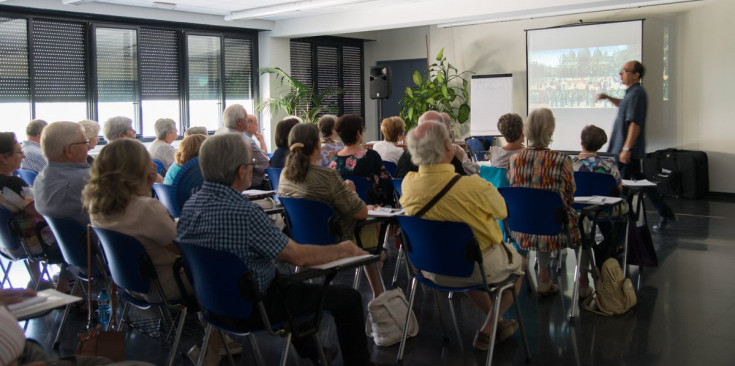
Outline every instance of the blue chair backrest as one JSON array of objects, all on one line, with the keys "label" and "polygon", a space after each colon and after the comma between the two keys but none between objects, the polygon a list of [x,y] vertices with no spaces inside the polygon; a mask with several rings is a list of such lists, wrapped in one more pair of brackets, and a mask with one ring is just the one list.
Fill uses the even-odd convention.
[{"label": "blue chair backrest", "polygon": [[168,210],[172,217],[177,218],[179,217],[181,212],[182,206],[179,206],[176,201],[176,197],[174,187],[170,185],[159,183],[153,183],[153,189],[157,197],[161,202]]},{"label": "blue chair backrest", "polygon": [[449,276],[468,277],[474,272],[474,260],[471,255],[474,246],[479,254],[474,235],[467,224],[458,222],[449,222],[428,220],[409,216],[397,216],[399,224],[407,239],[403,244],[411,263],[416,269]]},{"label": "blue chair backrest", "polygon": [[573,196],[619,196],[618,187],[614,177],[610,174],[593,172],[574,172],[574,177],[576,189]]},{"label": "blue chair backrest", "polygon": [[329,221],[335,214],[334,210],[327,204],[323,202],[305,199],[289,197],[280,197],[281,203],[283,204],[291,230],[292,239],[297,242],[303,244],[309,244],[324,245],[333,244],[338,240],[331,234]]},{"label": "blue chair backrest", "polygon": [[509,186],[509,182],[507,178],[507,169],[503,168],[488,166],[480,166],[480,177],[493,184],[496,188]]},{"label": "blue chair backrest", "polygon": [[[2,242],[0,245],[9,251],[16,251],[23,246],[19,238],[10,227],[12,219],[14,218],[14,214],[10,210],[0,205],[0,239]],[[21,256],[25,258],[25,255]]]},{"label": "blue chair backrest", "polygon": [[17,170],[16,171],[17,175],[27,184],[30,186],[33,186],[35,180],[38,174],[34,171],[26,169],[19,169]]},{"label": "blue chair backrest", "polygon": [[153,159],[153,162],[156,164],[157,168],[157,173],[160,174],[161,174],[161,171],[165,168],[164,163],[157,159]]},{"label": "blue chair backrest", "polygon": [[390,161],[382,161],[383,164],[388,172],[391,176],[392,177],[394,177],[397,170],[397,164]]},{"label": "blue chair backrest", "polygon": [[394,189],[394,193],[395,191],[399,199],[402,194],[402,184],[403,178],[394,178],[393,177],[392,182]]},{"label": "blue chair backrest", "polygon": [[199,166],[199,158],[197,157],[192,159],[183,166],[178,174],[175,178],[172,185],[175,191],[176,203],[179,209],[183,208],[185,202],[203,185],[204,179]]},{"label": "blue chair backrest", "polygon": [[143,293],[148,293],[150,289],[150,279],[156,278],[157,275],[149,257],[141,243],[134,237],[118,232],[98,227],[92,226],[101,242],[105,257],[109,266],[110,274],[114,283],[125,290]]},{"label": "blue chair backrest", "polygon": [[500,187],[498,190],[505,200],[508,212],[508,216],[506,220],[509,229],[516,232],[540,235],[558,235],[562,230],[562,226],[567,220],[566,212],[561,197],[557,192],[539,189],[523,187]]},{"label": "blue chair backrest", "polygon": [[66,263],[86,270],[87,266],[86,243],[86,233],[85,226],[73,219],[69,218],[55,218],[44,216],[45,219],[52,231]]},{"label": "blue chair backrest", "polygon": [[468,148],[472,154],[475,154],[482,150],[485,150],[484,146],[481,140],[477,139],[479,138],[469,138],[465,140],[466,143]]},{"label": "blue chair backrest", "polygon": [[244,319],[250,318],[253,307],[253,302],[244,299],[242,286],[244,285],[243,276],[247,276],[250,272],[246,264],[234,254],[197,245],[182,243],[177,244],[182,252],[185,265],[193,285],[198,302],[204,309],[222,316]]},{"label": "blue chair backrest", "polygon": [[342,175],[343,180],[351,180],[355,185],[357,194],[363,202],[368,202],[368,190],[372,188],[373,185],[369,177],[360,176],[354,175]]},{"label": "blue chair backrest", "polygon": [[271,183],[272,189],[278,191],[279,182],[282,171],[282,168],[266,168],[265,171]]}]

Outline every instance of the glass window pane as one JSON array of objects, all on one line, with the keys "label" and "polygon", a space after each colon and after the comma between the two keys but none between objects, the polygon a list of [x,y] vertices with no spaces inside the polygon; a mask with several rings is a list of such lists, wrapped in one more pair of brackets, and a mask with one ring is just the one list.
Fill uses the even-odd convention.
[{"label": "glass window pane", "polygon": [[[172,118],[175,122],[179,120],[179,100],[149,100],[145,99],[141,101],[142,109],[142,116],[143,128],[141,132],[143,137],[155,137],[154,123],[160,118]],[[180,126],[177,123],[177,129],[181,130]],[[179,131],[179,135],[183,135],[183,131]]]},{"label": "glass window pane", "polygon": [[31,119],[30,117],[31,113],[31,105],[27,102],[4,102],[0,104],[0,111],[1,109],[3,118],[0,118],[0,131],[5,131],[14,132],[19,142],[25,140],[26,136],[25,132],[26,126]]},{"label": "glass window pane", "polygon": [[46,103],[35,103],[35,114],[36,118],[45,120],[50,123],[57,121],[68,121],[77,122],[87,118],[87,107],[86,102],[50,102]]},{"label": "glass window pane", "polygon": [[205,126],[210,130],[217,130],[221,125],[220,121],[222,109],[220,102],[221,88],[220,76],[221,66],[221,54],[220,37],[212,36],[199,36],[190,35],[187,37],[189,69],[188,77],[189,83],[189,126]]},{"label": "glass window pane", "polygon": [[136,91],[138,76],[137,34],[135,30],[104,28],[97,28],[96,33],[97,56],[98,120],[102,122],[111,117],[124,116],[133,119],[135,130],[141,129],[137,120]]}]

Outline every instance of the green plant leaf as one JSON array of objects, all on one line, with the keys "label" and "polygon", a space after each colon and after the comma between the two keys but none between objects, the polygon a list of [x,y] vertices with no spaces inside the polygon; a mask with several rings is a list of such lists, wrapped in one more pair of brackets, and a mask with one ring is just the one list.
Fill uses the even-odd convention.
[{"label": "green plant leaf", "polygon": [[470,107],[467,103],[463,103],[463,104],[459,106],[457,121],[461,124],[465,123],[469,118],[470,112]]},{"label": "green plant leaf", "polygon": [[442,48],[439,52],[436,57],[436,61],[437,60],[441,61],[443,57],[443,52],[444,48]]},{"label": "green plant leaf", "polygon": [[412,79],[415,85],[417,86],[421,86],[423,83],[423,78],[421,74],[418,70],[417,70],[413,72]]}]

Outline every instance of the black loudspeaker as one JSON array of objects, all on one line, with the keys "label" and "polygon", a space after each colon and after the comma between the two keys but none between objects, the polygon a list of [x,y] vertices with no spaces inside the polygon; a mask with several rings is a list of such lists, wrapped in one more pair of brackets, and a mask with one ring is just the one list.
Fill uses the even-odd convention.
[{"label": "black loudspeaker", "polygon": [[385,99],[390,98],[392,91],[391,71],[389,66],[375,66],[370,68],[370,86],[369,90],[371,99]]}]

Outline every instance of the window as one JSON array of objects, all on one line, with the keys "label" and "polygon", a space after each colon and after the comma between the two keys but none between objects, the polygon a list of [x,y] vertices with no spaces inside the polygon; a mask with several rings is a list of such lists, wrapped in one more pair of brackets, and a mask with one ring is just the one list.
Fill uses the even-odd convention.
[{"label": "window", "polygon": [[205,125],[211,130],[219,129],[222,111],[228,104],[241,103],[250,111],[254,106],[257,63],[254,57],[258,32],[224,27],[214,27],[154,21],[141,21],[109,16],[97,16],[92,20],[54,11],[2,8],[0,19],[0,103],[4,116],[0,123],[1,130],[14,132],[23,140],[28,121],[37,117],[48,121],[92,119],[102,122],[113,116],[126,116],[134,121],[134,127],[142,138],[154,138],[154,122],[159,118],[170,118],[179,121],[179,132],[192,125]]},{"label": "window", "polygon": [[362,41],[342,38],[328,37],[311,38],[292,40],[290,44],[291,58],[291,76],[303,83],[312,86],[321,91],[327,88],[340,88],[343,92],[340,96],[330,98],[322,104],[330,107],[330,112],[338,115],[350,113],[364,116],[363,48]]}]

